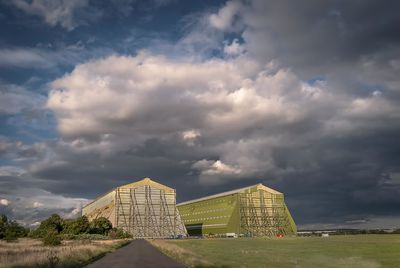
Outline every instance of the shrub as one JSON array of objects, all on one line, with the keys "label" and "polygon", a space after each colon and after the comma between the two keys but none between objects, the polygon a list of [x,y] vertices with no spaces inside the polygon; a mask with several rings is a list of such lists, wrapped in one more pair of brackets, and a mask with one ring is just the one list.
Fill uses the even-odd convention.
[{"label": "shrub", "polygon": [[4,214],[0,214],[0,239],[3,239],[5,236],[6,231],[8,223],[8,219],[7,218]]},{"label": "shrub", "polygon": [[52,214],[49,218],[41,222],[41,223],[38,229],[46,230],[48,232],[54,232],[59,233],[62,231],[63,227],[63,219],[57,214]]},{"label": "shrub", "polygon": [[74,235],[81,234],[85,233],[89,231],[89,222],[86,216],[82,216],[74,220],[70,219],[68,220],[64,220],[62,226],[63,228],[62,233],[67,234],[72,234]]},{"label": "shrub", "polygon": [[8,241],[12,241],[17,239],[20,237],[24,237],[28,234],[28,230],[25,228],[19,225],[16,221],[9,221],[5,215],[0,215],[0,239],[4,239]]},{"label": "shrub", "polygon": [[107,235],[110,230],[112,229],[112,225],[110,221],[107,219],[103,217],[101,217],[94,220],[90,223],[89,232],[89,233],[94,234],[98,234]]},{"label": "shrub", "polygon": [[119,228],[112,228],[108,233],[108,237],[111,239],[119,239],[132,238],[132,236],[130,234]]},{"label": "shrub", "polygon": [[57,246],[61,244],[61,239],[56,233],[52,232],[51,232],[44,236],[42,240],[42,241],[45,246]]},{"label": "shrub", "polygon": [[47,234],[52,233],[59,234],[63,229],[63,220],[59,215],[55,214],[53,214],[47,219],[41,222],[40,226],[35,230],[34,230],[29,233],[29,237],[36,238],[44,238]]},{"label": "shrub", "polygon": [[10,242],[14,241],[18,239],[18,235],[12,230],[8,229],[5,231],[4,240],[7,240],[5,241]]}]

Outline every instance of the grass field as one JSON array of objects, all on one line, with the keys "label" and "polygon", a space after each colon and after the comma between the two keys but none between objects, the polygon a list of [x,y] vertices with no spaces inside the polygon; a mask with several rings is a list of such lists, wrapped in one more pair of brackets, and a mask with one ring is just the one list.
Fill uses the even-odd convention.
[{"label": "grass field", "polygon": [[43,246],[41,241],[32,239],[19,239],[18,241],[8,243],[4,241],[0,241],[0,267],[81,267],[108,252],[114,251],[116,249],[127,243],[125,240],[115,240],[93,241],[85,240],[63,241],[61,246],[51,247]]},{"label": "grass field", "polygon": [[396,268],[400,267],[400,235],[350,235],[348,236],[312,237],[293,237],[262,239],[263,238],[251,239],[244,238],[234,239],[199,239],[177,240],[156,240],[150,241],[165,253],[190,267],[269,267],[273,268],[288,267],[352,267],[360,268],[391,267]]}]

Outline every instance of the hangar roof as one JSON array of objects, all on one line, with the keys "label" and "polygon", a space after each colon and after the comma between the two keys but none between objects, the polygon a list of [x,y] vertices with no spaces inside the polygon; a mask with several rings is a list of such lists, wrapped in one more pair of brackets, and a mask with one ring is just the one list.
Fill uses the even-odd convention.
[{"label": "hangar roof", "polygon": [[242,192],[253,188],[264,190],[273,194],[282,195],[282,193],[275,190],[264,185],[260,183],[255,185],[254,185],[237,189],[221,193],[204,197],[187,201],[177,204],[177,206],[179,206],[193,203],[211,199],[225,196]]},{"label": "hangar roof", "polygon": [[148,185],[154,188],[166,191],[167,192],[172,192],[176,191],[174,189],[159,183],[154,181],[147,177],[143,179],[142,180],[124,185],[117,187],[120,188],[136,188],[141,186]]},{"label": "hangar roof", "polygon": [[83,208],[87,207],[91,204],[95,202],[106,195],[114,191],[118,188],[136,188],[141,186],[148,185],[154,188],[158,189],[163,190],[170,193],[175,191],[174,189],[164,185],[156,182],[147,177],[139,181],[127,184],[117,187],[114,188],[106,193],[99,196],[84,206],[83,207]]}]

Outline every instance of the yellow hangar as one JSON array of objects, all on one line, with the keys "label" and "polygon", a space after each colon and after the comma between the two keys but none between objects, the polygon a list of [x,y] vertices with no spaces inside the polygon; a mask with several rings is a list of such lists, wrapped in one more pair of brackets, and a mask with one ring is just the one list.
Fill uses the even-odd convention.
[{"label": "yellow hangar", "polygon": [[109,219],[113,226],[124,230],[129,233],[135,238],[168,238],[180,236],[186,236],[186,230],[176,206],[176,193],[174,189],[161,184],[154,181],[149,178],[143,180],[117,187],[108,193],[104,194],[82,208],[82,214],[88,217],[89,221],[101,217]]}]

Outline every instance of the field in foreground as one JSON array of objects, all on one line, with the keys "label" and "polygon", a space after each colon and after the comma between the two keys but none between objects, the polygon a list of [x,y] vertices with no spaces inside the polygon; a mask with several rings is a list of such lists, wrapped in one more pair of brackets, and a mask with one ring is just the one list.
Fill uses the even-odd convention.
[{"label": "field in foreground", "polygon": [[202,239],[180,240],[152,240],[153,244],[165,253],[190,267],[278,267],[363,267],[367,268],[384,267],[400,267],[400,235],[351,235],[347,236],[313,237],[292,237],[263,239],[259,238],[255,239],[240,238],[236,239]]},{"label": "field in foreground", "polygon": [[32,239],[20,239],[16,242],[12,242],[8,243],[4,241],[0,241],[0,267],[80,267],[91,262],[92,260],[116,249],[127,243],[125,240],[99,240],[93,241],[85,240],[63,241],[61,246],[51,247],[43,246],[41,241]]}]

